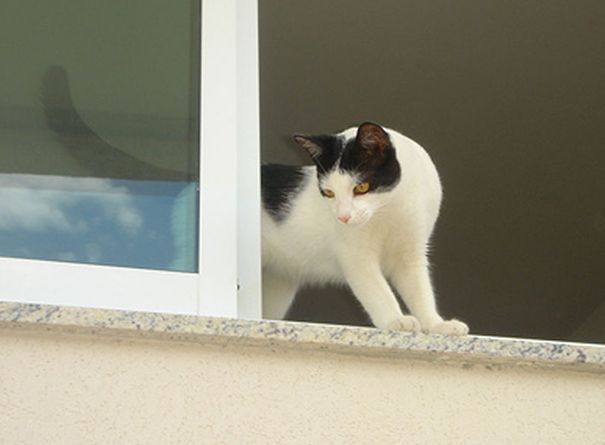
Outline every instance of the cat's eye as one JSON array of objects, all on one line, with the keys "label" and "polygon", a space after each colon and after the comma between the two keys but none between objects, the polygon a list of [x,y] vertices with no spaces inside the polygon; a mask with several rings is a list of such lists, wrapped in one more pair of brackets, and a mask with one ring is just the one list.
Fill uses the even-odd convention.
[{"label": "cat's eye", "polygon": [[370,184],[368,182],[364,182],[359,184],[354,188],[354,193],[357,194],[363,194],[368,192],[370,188]]},{"label": "cat's eye", "polygon": [[329,198],[334,198],[335,194],[334,192],[328,189],[322,189],[321,192],[324,197]]}]

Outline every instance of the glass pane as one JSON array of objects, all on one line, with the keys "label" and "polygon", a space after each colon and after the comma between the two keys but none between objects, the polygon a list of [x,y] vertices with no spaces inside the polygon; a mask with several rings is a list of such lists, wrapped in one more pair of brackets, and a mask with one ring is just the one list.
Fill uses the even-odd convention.
[{"label": "glass pane", "polygon": [[0,6],[0,60],[2,64],[0,83],[0,256],[53,260],[182,271],[197,271],[199,165],[199,37],[200,15],[198,0],[135,0],[123,1],[59,0],[47,3],[30,0],[3,0]]}]

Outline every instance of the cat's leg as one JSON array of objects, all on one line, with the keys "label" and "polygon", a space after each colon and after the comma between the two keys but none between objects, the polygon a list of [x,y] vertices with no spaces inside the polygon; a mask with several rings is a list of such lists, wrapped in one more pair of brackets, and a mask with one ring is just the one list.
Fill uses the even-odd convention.
[{"label": "cat's leg", "polygon": [[262,301],[262,306],[263,318],[267,319],[280,320],[284,318],[296,294],[298,285],[290,280],[266,271],[263,275],[262,292],[263,290]]},{"label": "cat's leg", "polygon": [[468,327],[465,323],[454,319],[445,321],[438,313],[428,268],[428,263],[425,258],[415,261],[402,261],[399,266],[394,272],[391,280],[397,291],[399,292],[410,311],[419,321],[423,330],[446,335],[464,335],[468,334]]},{"label": "cat's leg", "polygon": [[420,324],[415,317],[403,314],[396,298],[378,265],[378,259],[365,258],[361,260],[356,260],[350,257],[343,257],[340,262],[346,280],[354,294],[368,314],[376,327],[383,329],[413,331],[420,331]]}]

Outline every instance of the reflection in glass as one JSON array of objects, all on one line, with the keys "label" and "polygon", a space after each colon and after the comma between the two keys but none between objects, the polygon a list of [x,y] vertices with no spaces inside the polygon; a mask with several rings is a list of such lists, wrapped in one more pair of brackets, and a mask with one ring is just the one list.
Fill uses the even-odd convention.
[{"label": "reflection in glass", "polygon": [[194,271],[196,263],[195,235],[196,221],[195,214],[188,209],[195,209],[197,198],[196,184],[174,181],[144,181],[15,174],[0,174],[0,250],[3,256],[65,261],[187,271]]},{"label": "reflection in glass", "polygon": [[194,0],[170,2],[135,0],[126,3],[62,0],[46,4],[27,0],[6,0],[1,8],[8,14],[0,14],[0,40],[15,42],[0,47],[3,75],[0,85],[0,256],[76,262],[192,272],[197,270],[197,232],[199,180],[199,2]]}]

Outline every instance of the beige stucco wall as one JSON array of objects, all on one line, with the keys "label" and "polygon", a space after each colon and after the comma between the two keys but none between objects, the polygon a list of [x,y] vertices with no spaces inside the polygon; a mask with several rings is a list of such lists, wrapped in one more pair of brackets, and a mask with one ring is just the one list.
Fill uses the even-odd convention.
[{"label": "beige stucco wall", "polygon": [[242,346],[223,346],[34,333],[0,330],[0,444],[195,444],[267,444],[271,443],[336,444],[378,444],[451,443],[472,444],[527,443],[604,444],[605,440],[605,380],[602,374],[564,372],[545,369],[467,367],[411,361],[399,358],[362,357],[324,352]]}]

